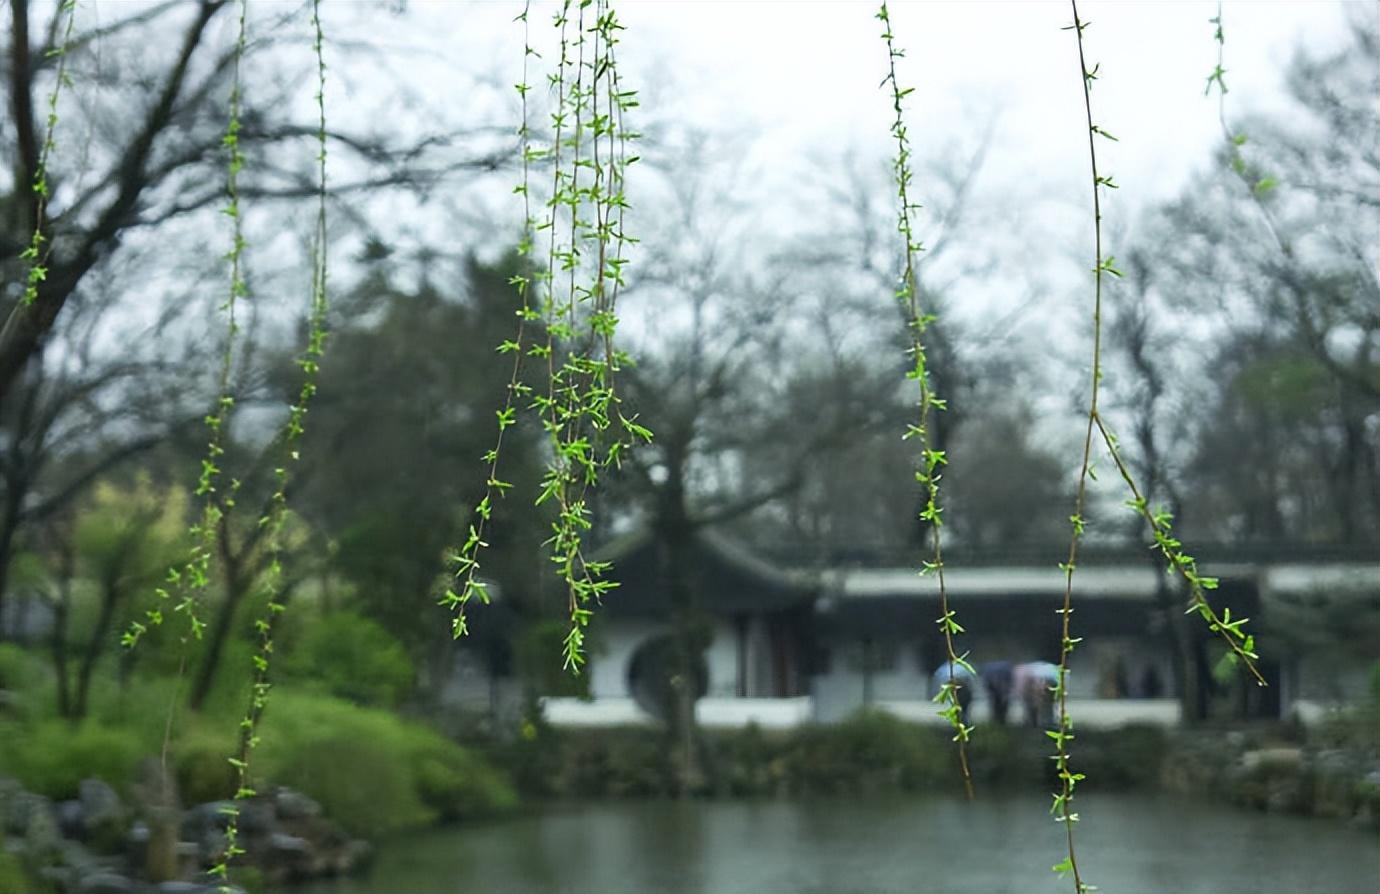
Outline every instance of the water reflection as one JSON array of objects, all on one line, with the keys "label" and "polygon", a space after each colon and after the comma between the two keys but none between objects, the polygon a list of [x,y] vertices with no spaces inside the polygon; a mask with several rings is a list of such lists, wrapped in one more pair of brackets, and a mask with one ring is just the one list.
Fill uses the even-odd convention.
[{"label": "water reflection", "polygon": [[[423,835],[385,845],[370,877],[314,884],[302,894],[382,894],[400,891],[428,894],[753,894],[776,892],[795,894],[1036,894],[1069,890],[1047,868],[1062,858],[1062,829],[1047,817],[1036,795],[1007,798],[984,798],[972,805],[952,800],[659,803],[606,804],[561,808],[537,816]],[[1380,839],[1334,823],[1255,814],[1163,798],[1089,795],[1081,799],[1080,852],[1086,878],[1109,893],[1248,894],[1325,891],[1329,894],[1376,894],[1380,889]]]}]

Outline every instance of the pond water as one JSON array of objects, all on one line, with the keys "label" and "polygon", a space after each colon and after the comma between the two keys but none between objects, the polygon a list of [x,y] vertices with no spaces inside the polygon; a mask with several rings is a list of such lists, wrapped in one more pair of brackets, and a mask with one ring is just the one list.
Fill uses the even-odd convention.
[{"label": "pond water", "polygon": [[[1048,868],[1062,858],[1062,827],[1048,818],[1039,795],[983,798],[971,805],[949,799],[767,802],[611,803],[564,808],[490,824],[455,827],[388,843],[381,849],[370,876],[314,884],[294,890],[300,894],[753,894],[1035,894],[1072,891],[1072,881],[1058,879]],[[1079,798],[1078,847],[1085,880],[1107,894],[1380,894],[1380,837],[1328,821],[1265,815],[1167,798],[1088,795]]]}]

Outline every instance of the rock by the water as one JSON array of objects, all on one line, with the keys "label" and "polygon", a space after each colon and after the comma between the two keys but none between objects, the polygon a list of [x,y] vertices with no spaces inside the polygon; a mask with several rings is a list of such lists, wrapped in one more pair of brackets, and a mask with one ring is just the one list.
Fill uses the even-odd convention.
[{"label": "rock by the water", "polygon": [[206,894],[206,887],[198,883],[186,881],[166,881],[159,884],[155,890],[160,894]]},{"label": "rock by the water", "polygon": [[369,843],[349,838],[323,814],[320,804],[307,795],[286,788],[242,801],[215,801],[196,805],[184,811],[165,803],[143,803],[137,818],[112,787],[95,778],[80,782],[78,797],[57,803],[27,791],[14,780],[0,779],[0,831],[7,833],[8,844],[54,891],[76,894],[218,894],[219,881],[205,877],[204,869],[218,859],[224,848],[231,810],[238,810],[239,842],[247,851],[237,862],[256,869],[269,884],[358,871],[373,854]]},{"label": "rock by the water", "polygon": [[307,796],[294,790],[285,787],[277,789],[273,797],[273,803],[275,811],[278,817],[285,820],[310,819],[321,816],[322,809],[319,803]]},{"label": "rock by the water", "polygon": [[135,882],[118,874],[102,872],[86,876],[79,881],[76,888],[77,894],[137,894],[141,887]]},{"label": "rock by the water", "polygon": [[184,837],[198,838],[209,829],[224,830],[229,824],[229,811],[236,808],[234,801],[223,800],[203,803],[193,806],[184,813],[181,824]]},{"label": "rock by the water", "polygon": [[47,799],[39,796],[31,796],[39,800],[31,802],[37,806],[28,815],[27,827],[24,832],[24,846],[31,864],[49,864],[54,862],[60,857],[63,840],[60,834],[55,815]]},{"label": "rock by the water", "polygon": [[91,778],[80,781],[78,796],[84,815],[85,822],[88,830],[117,827],[123,824],[126,818],[126,812],[123,802],[112,787],[100,779]]},{"label": "rock by the water", "polygon": [[6,795],[3,802],[3,826],[6,834],[17,837],[25,837],[32,822],[40,815],[51,816],[53,808],[50,800],[43,796],[28,792],[21,788]]},{"label": "rock by the water", "polygon": [[233,894],[245,894],[243,889],[234,885],[222,885],[218,883],[205,883],[179,880],[163,882],[153,889],[156,894],[219,894],[223,889]]},{"label": "rock by the water", "polygon": [[81,802],[77,800],[64,800],[55,805],[54,812],[59,830],[64,837],[73,838],[83,838],[85,828],[84,819],[84,813]]},{"label": "rock by the water", "polygon": [[302,856],[309,855],[312,849],[310,843],[301,837],[280,833],[273,833],[269,839],[269,849],[274,855],[293,856]]},{"label": "rock by the water", "polygon": [[316,850],[306,839],[280,832],[275,832],[268,838],[266,846],[260,850],[259,858],[268,874],[275,877],[300,878],[320,874],[315,865],[318,861]]},{"label": "rock by the water", "polygon": [[1247,751],[1241,754],[1240,761],[1241,767],[1247,774],[1262,770],[1284,770],[1296,768],[1304,760],[1304,750],[1299,747],[1274,747]]},{"label": "rock by the water", "polygon": [[239,811],[238,828],[242,836],[258,836],[270,834],[274,830],[276,823],[273,805],[261,799],[254,799],[238,802]]}]

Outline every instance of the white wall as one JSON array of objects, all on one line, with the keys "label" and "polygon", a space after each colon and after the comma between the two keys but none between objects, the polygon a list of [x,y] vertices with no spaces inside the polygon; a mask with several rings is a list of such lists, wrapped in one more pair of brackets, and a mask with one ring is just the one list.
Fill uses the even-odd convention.
[{"label": "white wall", "polygon": [[716,619],[713,623],[712,632],[713,638],[704,655],[708,671],[708,687],[707,696],[713,698],[731,698],[737,696],[737,673],[738,669],[737,634],[732,621]]},{"label": "white wall", "polygon": [[[1068,709],[1071,718],[1079,728],[1100,729],[1113,728],[1132,723],[1146,723],[1162,725],[1176,725],[1180,719],[1180,706],[1177,699],[1109,699],[1071,698]],[[949,721],[938,714],[938,706],[928,701],[888,701],[878,703],[876,707],[911,722],[935,725],[948,725]],[[970,722],[983,722],[989,719],[988,705],[985,699],[979,699],[970,710]],[[1020,705],[1016,705],[1008,717],[1008,725],[1019,725],[1024,722],[1024,713]]]},{"label": "white wall", "polygon": [[582,727],[650,726],[655,720],[638,706],[632,698],[604,697],[589,701],[577,698],[563,697],[550,697],[541,699],[543,718],[553,726]]},{"label": "white wall", "polygon": [[[811,677],[811,692],[815,696],[818,719],[827,722],[838,719],[863,707],[865,691],[869,688],[874,702],[889,701],[923,700],[929,697],[929,670],[924,667],[918,644],[913,641],[897,640],[890,643],[873,642],[874,668],[869,686],[865,686],[863,669],[864,649],[861,640],[835,640],[825,643],[829,653],[828,672]],[[883,667],[874,667],[880,661]]]},{"label": "white wall", "polygon": [[590,693],[593,698],[630,698],[628,683],[628,671],[633,653],[644,642],[653,637],[669,633],[670,626],[662,622],[605,618],[600,620],[596,638],[596,648],[589,657]]},{"label": "white wall", "polygon": [[767,729],[789,729],[811,722],[814,717],[813,699],[809,695],[789,698],[701,698],[696,705],[696,722],[704,727],[739,728],[754,724]]}]

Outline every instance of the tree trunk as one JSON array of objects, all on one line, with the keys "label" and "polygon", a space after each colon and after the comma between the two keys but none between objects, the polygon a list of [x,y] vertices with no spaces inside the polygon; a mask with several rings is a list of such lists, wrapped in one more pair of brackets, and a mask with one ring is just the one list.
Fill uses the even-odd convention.
[{"label": "tree trunk", "polygon": [[1202,698],[1191,634],[1184,611],[1185,602],[1181,588],[1164,575],[1161,557],[1156,552],[1151,559],[1151,564],[1157,575],[1156,603],[1166,621],[1165,640],[1170,650],[1173,688],[1180,705],[1182,722],[1190,725],[1205,719],[1205,708]]},{"label": "tree trunk", "polygon": [[22,490],[13,486],[15,482],[11,481],[7,483],[8,492],[3,517],[0,521],[0,643],[7,639],[9,631],[6,622],[5,606],[8,584],[8,578],[13,549],[14,538],[19,524],[20,504],[22,500]]},{"label": "tree trunk", "polygon": [[9,632],[5,607],[8,583],[8,574],[13,535],[13,530],[7,523],[0,527],[0,644],[7,640]]},{"label": "tree trunk", "polygon": [[119,596],[119,588],[114,580],[106,580],[103,587],[101,608],[90,638],[86,646],[78,672],[77,686],[73,716],[77,718],[85,717],[88,710],[90,685],[97,662],[104,652],[114,617],[115,609]]},{"label": "tree trunk", "polygon": [[678,770],[676,782],[677,794],[683,798],[691,795],[703,786],[704,776],[700,761],[695,716],[695,705],[698,698],[698,666],[700,647],[695,606],[695,597],[688,556],[694,532],[688,527],[683,525],[663,530],[662,549],[664,580],[670,595],[673,629],[673,677],[671,681],[675,704],[671,713],[672,735]]},{"label": "tree trunk", "polygon": [[687,797],[703,786],[704,776],[699,757],[695,721],[695,706],[698,696],[698,661],[700,652],[690,554],[694,539],[694,529],[689,519],[685,496],[685,455],[669,446],[666,457],[667,481],[658,494],[658,515],[654,527],[660,546],[660,555],[664,585],[670,598],[673,629],[673,652],[672,687],[674,702],[670,717],[671,733],[677,768],[676,789],[681,798]]}]

